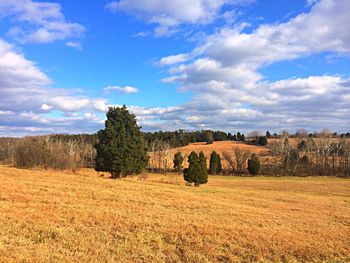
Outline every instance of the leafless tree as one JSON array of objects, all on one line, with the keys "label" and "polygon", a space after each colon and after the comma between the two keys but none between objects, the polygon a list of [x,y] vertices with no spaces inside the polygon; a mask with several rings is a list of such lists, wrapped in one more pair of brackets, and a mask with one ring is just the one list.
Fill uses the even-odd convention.
[{"label": "leafless tree", "polygon": [[150,153],[152,156],[152,158],[150,158],[150,162],[149,164],[151,168],[152,173],[154,172],[155,162],[157,153],[158,141],[156,138],[155,140],[153,140],[148,144],[148,148],[150,152]]},{"label": "leafless tree", "polygon": [[250,131],[252,132],[248,133],[247,137],[250,139],[252,139],[257,140],[260,135],[260,132],[256,130],[253,130],[255,131]]},{"label": "leafless tree", "polygon": [[317,164],[318,174],[321,175],[325,175],[328,171],[329,173],[329,158],[334,146],[334,144],[332,144],[331,137],[330,133],[327,133],[323,132],[322,137],[315,141],[315,151]]},{"label": "leafless tree", "polygon": [[223,153],[224,160],[228,163],[232,170],[232,171],[238,175],[241,175],[243,172],[244,165],[247,161],[251,154],[252,153],[248,150],[241,147],[234,147],[232,153],[226,152]]},{"label": "leafless tree", "polygon": [[305,129],[301,129],[303,128],[299,129],[296,131],[296,136],[299,138],[306,138],[308,135],[308,131]]}]

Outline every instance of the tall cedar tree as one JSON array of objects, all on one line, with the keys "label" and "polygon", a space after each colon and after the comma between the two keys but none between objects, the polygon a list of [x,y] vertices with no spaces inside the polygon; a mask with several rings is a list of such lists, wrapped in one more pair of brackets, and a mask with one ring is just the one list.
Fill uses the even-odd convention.
[{"label": "tall cedar tree", "polygon": [[209,169],[210,174],[214,174],[215,175],[219,174],[222,170],[221,159],[220,155],[213,151],[211,154],[210,158],[210,162]]},{"label": "tall cedar tree", "polygon": [[175,171],[180,172],[181,172],[183,160],[184,158],[182,156],[181,152],[177,152],[174,156],[174,161],[173,159],[174,167]]},{"label": "tall cedar tree", "polygon": [[187,182],[196,184],[194,185],[196,186],[200,186],[198,185],[203,184],[207,183],[208,179],[207,169],[206,164],[206,159],[202,151],[199,155],[194,151],[189,155],[188,160],[189,165],[188,168],[184,169],[184,178]]},{"label": "tall cedar tree", "polygon": [[97,154],[95,160],[95,170],[99,171],[110,172],[113,178],[117,178],[132,174],[136,174],[141,173],[148,163],[147,149],[144,140],[141,128],[137,126],[136,117],[134,114],[130,114],[125,105],[121,108],[115,107],[110,107],[107,115],[107,119],[105,122],[105,129],[98,132],[98,137],[99,141],[95,146]]},{"label": "tall cedar tree", "polygon": [[255,175],[259,173],[260,169],[260,162],[257,155],[256,154],[252,154],[250,159],[248,159],[248,170],[251,175]]},{"label": "tall cedar tree", "polygon": [[208,181],[207,163],[207,159],[202,151],[201,151],[199,155],[199,159],[200,173],[199,178],[196,179],[195,186],[197,183],[198,187],[200,184],[206,184]]}]

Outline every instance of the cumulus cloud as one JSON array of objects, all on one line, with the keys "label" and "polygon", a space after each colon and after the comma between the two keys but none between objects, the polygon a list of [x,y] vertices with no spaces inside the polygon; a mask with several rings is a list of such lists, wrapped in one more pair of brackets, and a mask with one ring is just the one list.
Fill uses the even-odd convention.
[{"label": "cumulus cloud", "polygon": [[220,11],[224,5],[240,5],[254,2],[251,0],[194,0],[190,1],[186,0],[174,0],[170,1],[156,0],[148,1],[150,0],[122,0],[110,2],[106,7],[113,12],[120,11],[130,13],[147,22],[157,25],[154,33],[158,36],[171,35],[179,31],[178,26],[182,24],[207,24],[212,22],[219,17]]},{"label": "cumulus cloud", "polygon": [[[108,108],[106,99],[99,98],[90,98],[72,90],[64,89],[56,89],[51,87],[52,81],[46,74],[42,72],[34,62],[27,59],[11,45],[0,39],[0,92],[1,96],[0,103],[0,121],[1,125],[0,136],[17,135],[32,133],[65,132],[81,132],[86,128],[90,132],[96,131],[101,124],[101,120],[89,118],[82,113],[87,112],[105,112]],[[48,117],[51,111],[59,112],[67,117]]]},{"label": "cumulus cloud", "polygon": [[312,76],[305,78],[293,78],[273,82],[267,81],[259,71],[263,67],[280,61],[291,60],[325,52],[329,52],[346,56],[350,56],[350,33],[345,25],[350,24],[350,17],[347,12],[350,8],[350,2],[346,0],[322,0],[314,3],[309,13],[303,13],[282,24],[262,25],[249,34],[244,32],[242,27],[225,28],[212,35],[205,37],[193,51],[188,53],[191,59],[181,59],[177,65],[171,62],[183,57],[175,55],[163,58],[159,61],[171,61],[163,64],[169,68],[169,76],[162,81],[179,83],[179,91],[194,93],[192,101],[185,105],[189,110],[188,115],[191,117],[184,120],[189,124],[198,127],[233,129],[265,129],[272,128],[276,129],[306,127],[313,129],[320,129],[327,126],[335,126],[340,130],[346,130],[350,119],[346,113],[349,109],[347,97],[350,91],[347,78],[343,78],[339,76]]},{"label": "cumulus cloud", "polygon": [[57,3],[45,2],[37,2],[30,0],[2,0],[0,3],[0,18],[11,17],[11,19],[16,25],[11,28],[8,32],[9,35],[21,42],[48,43],[69,38],[75,38],[80,37],[84,34],[85,29],[82,25],[75,23],[67,22],[61,10],[61,5]]},{"label": "cumulus cloud", "polygon": [[[261,68],[280,61],[291,60],[325,52],[349,57],[350,49],[350,32],[346,27],[350,22],[347,12],[350,8],[350,2],[346,0],[322,0],[314,1],[308,13],[303,13],[284,23],[258,26],[252,33],[246,33],[242,27],[224,28],[202,39],[194,50],[185,53],[170,55],[159,60],[157,64],[168,70],[168,75],[162,82],[178,83],[180,91],[193,93],[192,99],[182,105],[174,107],[147,107],[129,106],[130,111],[136,115],[139,123],[145,130],[204,129],[220,129],[228,131],[245,131],[254,129],[273,130],[307,128],[311,130],[319,130],[325,127],[330,127],[345,132],[350,126],[349,110],[350,94],[350,76],[326,75],[303,77],[294,77],[273,81],[267,79],[261,72]],[[105,112],[112,104],[102,98],[91,98],[71,90],[51,88],[52,80],[32,61],[28,60],[12,46],[0,39],[0,90],[1,94],[0,107],[0,135],[61,132],[94,132],[103,126],[103,117],[99,113]],[[122,0],[112,9],[136,12],[154,3],[157,13],[164,5],[156,6],[157,1],[140,1],[140,6],[136,7],[128,6],[133,0]],[[169,11],[163,20],[154,20],[158,26],[169,25],[173,28],[182,23],[192,23],[190,19],[177,18],[177,14]],[[135,87],[109,86],[104,89],[105,93],[112,92],[133,93],[138,91]],[[150,19],[155,15],[152,10],[147,17],[142,15],[142,19]],[[184,1],[183,5],[203,2],[201,1]],[[202,21],[199,15],[194,21]],[[179,17],[187,14],[178,14]]]},{"label": "cumulus cloud", "polygon": [[125,87],[119,86],[115,86],[112,85],[108,86],[103,89],[106,94],[108,94],[114,91],[115,92],[123,93],[126,94],[130,94],[137,93],[140,91],[136,88],[131,86],[123,86]]},{"label": "cumulus cloud", "polygon": [[[27,59],[13,46],[0,39],[0,92],[1,96],[0,105],[0,136],[21,136],[31,134],[66,133],[93,133],[103,127],[104,119],[104,114],[108,109],[109,106],[122,106],[120,105],[113,105],[103,98],[93,98],[85,96],[80,93],[73,90],[51,88],[52,81],[34,62]],[[131,112],[137,115],[138,123],[146,129],[175,129],[177,125],[181,125],[182,107],[168,107],[164,108],[156,107],[149,107],[129,106]],[[131,93],[137,91],[136,88],[128,86],[124,87],[114,86],[109,86],[106,91],[114,91]]]},{"label": "cumulus cloud", "polygon": [[84,108],[101,108],[101,101],[85,97],[66,89],[55,89],[51,88],[52,80],[32,61],[28,60],[11,45],[0,39],[0,89],[1,93],[0,110],[4,109],[14,111],[48,111],[53,109],[67,111],[78,110]]},{"label": "cumulus cloud", "polygon": [[176,54],[178,55],[173,55],[166,57],[161,58],[161,60],[157,63],[161,66],[167,66],[176,64],[187,61],[189,59],[189,55],[187,54]]}]

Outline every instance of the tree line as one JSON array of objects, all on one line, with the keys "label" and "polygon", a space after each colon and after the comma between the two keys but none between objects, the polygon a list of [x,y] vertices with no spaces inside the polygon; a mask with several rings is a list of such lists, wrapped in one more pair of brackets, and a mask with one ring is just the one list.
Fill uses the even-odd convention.
[{"label": "tree line", "polygon": [[186,131],[181,129],[174,131],[168,131],[146,132],[144,133],[144,137],[147,144],[150,145],[154,142],[157,142],[161,144],[168,144],[170,148],[174,148],[189,145],[187,144],[198,142],[207,142],[205,143],[210,144],[216,141],[224,141],[228,140],[243,141],[245,140],[245,136],[239,132],[233,135],[231,133],[227,133],[222,131],[202,130],[198,131]]},{"label": "tree line", "polygon": [[[107,118],[104,129],[93,135],[84,134],[78,135],[53,135],[18,138],[0,138],[0,162],[28,168],[35,167],[62,169],[78,169],[82,167],[93,167],[99,171],[108,171],[115,178],[138,173],[147,168],[152,172],[166,172],[173,161],[174,171],[179,173],[183,172],[187,174],[187,178],[191,178],[190,174],[198,168],[189,170],[183,169],[182,164],[185,159],[190,163],[196,166],[196,159],[201,165],[206,164],[205,170],[210,174],[237,175],[254,175],[258,174],[269,175],[331,175],[350,176],[350,147],[349,140],[350,134],[338,134],[325,130],[319,133],[310,133],[302,129],[291,135],[287,131],[283,131],[279,134],[272,134],[268,131],[262,136],[257,130],[245,135],[239,132],[235,134],[206,130],[190,132],[184,131],[143,133],[136,123],[136,116],[129,113],[126,107],[118,108],[110,108],[107,114]],[[262,154],[252,153],[243,147],[236,147],[229,151],[219,154],[214,151],[207,157],[203,158],[203,153],[194,153],[189,156],[182,156],[181,152],[175,154],[172,161],[169,149],[193,142],[203,142],[210,143],[224,140],[233,140],[266,147],[267,151]],[[295,145],[290,143],[289,139],[295,137],[300,141]]]},{"label": "tree line", "polygon": [[75,170],[84,167],[93,167],[96,153],[94,146],[97,142],[95,135],[49,135],[47,136],[39,136],[19,138],[0,138],[0,163],[13,165],[17,167],[26,168],[34,168],[71,169]]}]

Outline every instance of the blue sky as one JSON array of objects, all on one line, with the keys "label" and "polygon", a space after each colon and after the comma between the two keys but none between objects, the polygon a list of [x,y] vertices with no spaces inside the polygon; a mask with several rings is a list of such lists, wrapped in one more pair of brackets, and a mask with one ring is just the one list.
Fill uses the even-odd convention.
[{"label": "blue sky", "polygon": [[240,0],[174,0],[165,2],[161,0],[76,1],[1,0],[0,5],[0,123],[0,136],[20,136],[34,134],[61,133],[92,133],[103,127],[104,115],[109,106],[127,105],[137,116],[139,124],[146,130],[203,129],[219,129],[232,132],[258,130],[280,131],[285,128],[292,132],[299,128],[307,128],[310,132],[327,128],[340,132],[347,132],[350,122],[349,112],[350,92],[350,33],[347,29],[350,19],[350,2],[346,0],[298,0],[294,1]]}]

